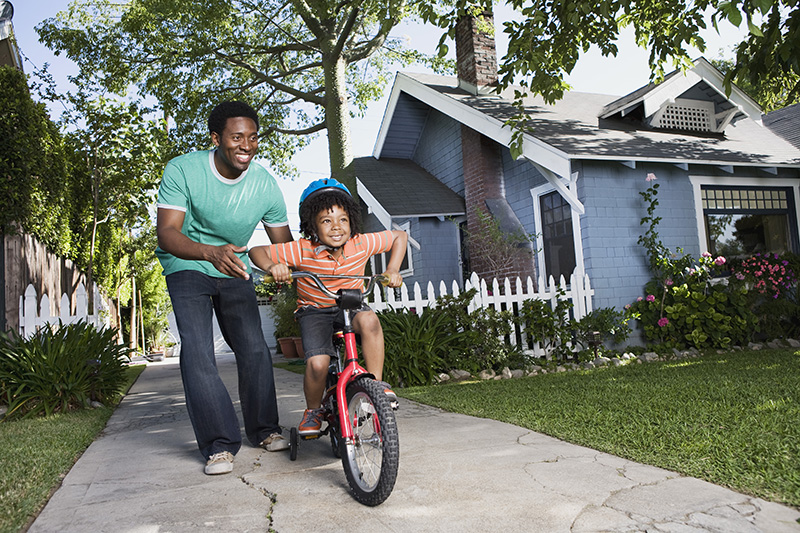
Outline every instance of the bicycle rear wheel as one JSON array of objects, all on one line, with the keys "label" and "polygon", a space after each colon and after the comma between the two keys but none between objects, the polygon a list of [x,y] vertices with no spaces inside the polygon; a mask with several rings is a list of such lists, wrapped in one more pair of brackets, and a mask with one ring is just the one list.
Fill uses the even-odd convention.
[{"label": "bicycle rear wheel", "polygon": [[348,409],[348,420],[354,436],[353,442],[341,442],[341,454],[344,469],[353,497],[363,505],[374,506],[381,504],[390,495],[396,480],[399,463],[399,437],[394,412],[381,386],[372,379],[362,378],[348,385],[346,392]]}]

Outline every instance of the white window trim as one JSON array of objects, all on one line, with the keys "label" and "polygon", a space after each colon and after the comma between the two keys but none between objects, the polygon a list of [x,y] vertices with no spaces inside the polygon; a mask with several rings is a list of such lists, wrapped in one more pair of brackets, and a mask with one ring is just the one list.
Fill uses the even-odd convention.
[{"label": "white window trim", "polygon": [[[542,233],[543,223],[541,215],[540,200],[541,196],[554,192],[559,192],[552,184],[549,183],[530,189],[532,199],[534,220],[536,225],[535,232],[536,249],[538,272],[538,276],[547,284],[551,274],[546,271],[546,265]],[[570,202],[571,208],[571,215],[573,230],[573,246],[576,263],[575,275],[583,276],[585,270],[580,219],[580,214]],[[575,192],[576,188],[577,173],[572,173],[572,179],[567,185],[568,189]],[[555,279],[557,284],[559,279]],[[565,279],[569,283],[569,279]]]},{"label": "white window trim", "polygon": [[796,230],[800,233],[800,213],[797,212],[800,207],[800,184],[795,180],[789,180],[769,178],[760,178],[753,176],[745,178],[739,178],[716,176],[707,176],[697,175],[689,177],[693,190],[694,201],[700,252],[704,253],[709,251],[707,245],[707,237],[702,203],[701,186],[710,186],[767,187],[776,187],[789,188],[793,189],[795,212],[795,219],[798,226]]},{"label": "white window trim", "polygon": [[[409,235],[409,237],[407,245],[406,256],[408,264],[408,268],[399,272],[400,276],[407,277],[412,276],[414,272],[413,263],[412,246],[420,250],[420,245],[416,240],[412,239],[410,232],[411,222],[408,221],[402,224],[392,223],[392,229],[404,231]],[[378,273],[386,271],[387,254],[390,252],[386,252],[371,257],[370,260],[371,268],[373,273]],[[377,270],[379,257],[381,258],[380,263],[381,269]]]}]

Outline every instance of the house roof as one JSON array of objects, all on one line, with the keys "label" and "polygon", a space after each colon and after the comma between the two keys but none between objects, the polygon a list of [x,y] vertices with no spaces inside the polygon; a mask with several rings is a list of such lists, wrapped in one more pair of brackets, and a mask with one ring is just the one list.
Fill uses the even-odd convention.
[{"label": "house roof", "polygon": [[660,83],[651,83],[609,104],[600,112],[599,117],[605,119],[614,117],[621,118],[629,114],[639,111],[651,125],[660,113],[678,100],[688,104],[706,102],[710,104],[711,115],[707,118],[711,131],[724,132],[728,123],[747,118],[759,121],[761,116],[761,110],[758,104],[737,87],[732,84],[730,97],[723,92],[724,75],[705,59],[701,57],[696,60],[693,68],[685,72],[677,70],[670,73]]},{"label": "house roof", "polygon": [[465,200],[411,160],[386,158],[379,160],[372,157],[355,158],[353,164],[358,183],[358,194],[373,211],[384,211],[390,217],[447,216],[465,215]]},{"label": "house roof", "polygon": [[[529,97],[523,102],[529,118],[528,131],[523,139],[522,156],[565,179],[571,175],[571,162],[575,160],[614,160],[629,164],[654,161],[681,164],[705,164],[723,166],[759,166],[771,171],[775,167],[800,167],[800,151],[752,117],[728,124],[724,134],[679,132],[638,127],[632,123],[614,117],[621,110],[643,100],[655,87],[647,86],[626,98],[588,93],[570,92],[553,105],[546,104],[541,97]],[[512,104],[515,87],[511,87],[500,95],[474,96],[458,88],[457,78],[427,74],[398,73],[374,151],[375,157],[381,157],[387,140],[396,137],[399,130],[412,131],[419,128],[428,115],[420,112],[420,104],[438,110],[507,147],[511,140],[511,130],[502,124],[516,112]],[[719,81],[704,74],[697,76],[696,83],[714,84]],[[750,109],[749,114],[757,112],[742,99],[736,110]],[[397,147],[393,146],[392,157],[411,157],[397,152]],[[678,74],[672,74],[666,82],[678,79]],[[686,82],[677,89],[685,89]],[[707,70],[704,63],[700,70]]]},{"label": "house roof", "polygon": [[763,122],[768,128],[788,141],[800,150],[800,103],[799,103],[769,113],[763,116]]}]

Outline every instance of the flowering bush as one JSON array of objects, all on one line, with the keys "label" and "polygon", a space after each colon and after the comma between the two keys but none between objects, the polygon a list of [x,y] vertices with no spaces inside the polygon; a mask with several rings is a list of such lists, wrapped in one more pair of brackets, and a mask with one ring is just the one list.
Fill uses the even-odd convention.
[{"label": "flowering bush", "polygon": [[747,283],[760,294],[765,294],[776,299],[785,291],[791,287],[796,280],[794,273],[790,267],[788,260],[781,259],[778,254],[758,254],[741,262],[738,266],[732,267],[731,271],[737,280]]},{"label": "flowering bush", "polygon": [[753,315],[749,312],[747,296],[743,287],[730,287],[726,284],[712,282],[719,265],[725,264],[725,258],[704,254],[694,265],[686,267],[682,272],[673,272],[664,280],[653,279],[645,287],[646,296],[631,305],[631,312],[637,317],[647,339],[678,348],[690,345],[698,347],[722,347],[746,341],[749,333],[755,322]]},{"label": "flowering bush", "polygon": [[747,292],[749,303],[749,307],[758,318],[758,331],[761,337],[767,339],[793,337],[800,337],[800,290],[795,273],[800,269],[800,258],[793,254],[773,254],[758,254],[738,262],[731,262],[731,287],[738,287]]},{"label": "flowering bush", "polygon": [[649,173],[647,180],[650,184],[646,191],[640,193],[647,206],[647,215],[640,220],[648,228],[638,241],[647,251],[653,278],[645,287],[645,298],[639,298],[628,308],[631,315],[638,319],[647,340],[659,342],[674,347],[694,346],[699,347],[723,347],[746,340],[756,321],[749,309],[746,293],[743,287],[729,287],[725,284],[711,282],[727,262],[726,257],[714,257],[706,251],[697,261],[679,247],[673,252],[661,243],[657,230],[661,218],[656,216],[658,185],[651,183],[657,178]]}]

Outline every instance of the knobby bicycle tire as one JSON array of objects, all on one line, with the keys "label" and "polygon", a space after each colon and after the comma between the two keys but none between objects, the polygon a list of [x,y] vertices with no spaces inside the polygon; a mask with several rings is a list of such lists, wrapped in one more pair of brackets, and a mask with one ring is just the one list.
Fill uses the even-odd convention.
[{"label": "knobby bicycle tire", "polygon": [[381,385],[369,378],[363,378],[348,385],[346,391],[349,423],[356,438],[352,443],[341,442],[341,455],[344,471],[353,497],[364,505],[375,506],[384,502],[392,492],[396,480],[399,463],[399,436],[394,412]]}]

